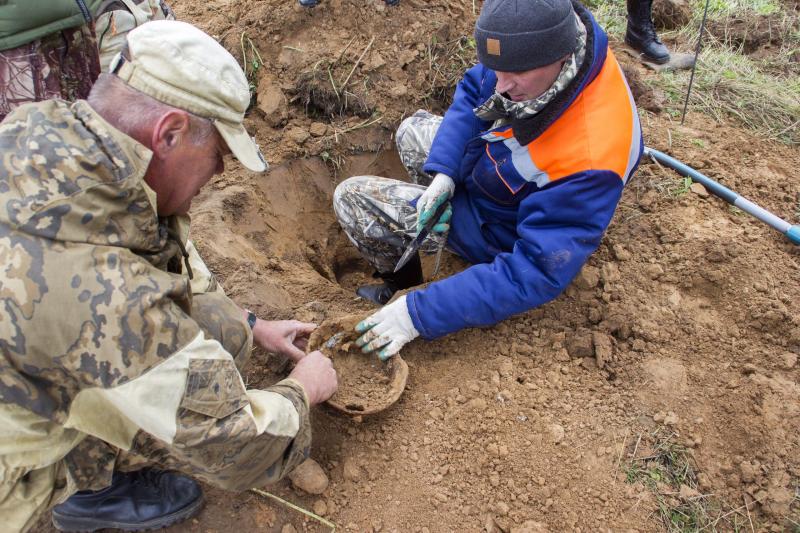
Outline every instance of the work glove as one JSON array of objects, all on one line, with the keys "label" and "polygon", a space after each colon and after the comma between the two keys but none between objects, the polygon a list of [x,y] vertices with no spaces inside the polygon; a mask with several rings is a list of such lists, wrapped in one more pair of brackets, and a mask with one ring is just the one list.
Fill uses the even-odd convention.
[{"label": "work glove", "polygon": [[[432,182],[419,198],[416,205],[418,215],[416,228],[418,233],[427,224],[439,206],[449,201],[453,194],[455,189],[455,183],[450,177],[442,173],[437,173]],[[447,208],[433,227],[431,232],[438,233],[445,233],[449,228],[449,222],[452,216],[452,207],[448,206]]]},{"label": "work glove", "polygon": [[381,361],[385,361],[397,353],[407,343],[419,336],[419,332],[415,328],[407,309],[405,294],[356,325],[355,330],[362,335],[356,340],[356,344],[362,348],[362,352],[369,354],[376,352]]}]

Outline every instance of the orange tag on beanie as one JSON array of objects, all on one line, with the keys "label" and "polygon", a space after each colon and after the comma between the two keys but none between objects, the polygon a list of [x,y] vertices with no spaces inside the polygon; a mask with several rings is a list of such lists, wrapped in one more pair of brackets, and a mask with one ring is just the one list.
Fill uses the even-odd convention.
[{"label": "orange tag on beanie", "polygon": [[487,47],[487,53],[491,55],[499,56],[501,55],[500,48],[500,40],[492,38],[488,38],[486,43]]}]

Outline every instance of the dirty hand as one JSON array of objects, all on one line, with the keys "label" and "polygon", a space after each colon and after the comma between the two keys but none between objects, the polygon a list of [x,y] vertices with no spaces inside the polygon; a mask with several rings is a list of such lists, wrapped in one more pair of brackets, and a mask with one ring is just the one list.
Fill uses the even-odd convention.
[{"label": "dirty hand", "polygon": [[257,345],[270,352],[280,354],[289,357],[292,361],[297,362],[304,357],[309,335],[317,326],[312,323],[306,323],[295,320],[271,321],[257,320],[253,328],[253,339]]},{"label": "dirty hand", "polygon": [[319,351],[313,351],[298,361],[295,367],[288,377],[300,383],[306,393],[310,405],[316,405],[329,399],[336,391],[338,387],[338,379],[331,360]]},{"label": "dirty hand", "polygon": [[355,341],[365,354],[376,352],[379,358],[384,361],[397,353],[407,343],[416,338],[419,334],[413,324],[406,305],[406,295],[403,295],[393,302],[385,306],[380,310],[356,325],[356,332],[363,334]]},{"label": "dirty hand", "polygon": [[[416,205],[418,215],[416,227],[418,232],[424,227],[435,213],[436,209],[451,198],[455,189],[455,183],[450,177],[442,173],[438,173],[434,178],[432,182],[419,198]],[[432,232],[443,233],[449,229],[449,222],[452,215],[452,207],[448,206],[435,225],[432,229]]]}]

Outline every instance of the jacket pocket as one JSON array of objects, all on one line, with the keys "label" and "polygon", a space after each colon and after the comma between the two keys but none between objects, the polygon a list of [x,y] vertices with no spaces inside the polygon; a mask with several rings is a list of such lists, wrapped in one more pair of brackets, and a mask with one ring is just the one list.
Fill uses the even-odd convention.
[{"label": "jacket pocket", "polygon": [[512,154],[502,143],[485,143],[483,153],[476,161],[472,171],[472,179],[481,192],[496,203],[504,205],[516,205],[524,198],[529,184],[519,173],[515,167]]},{"label": "jacket pocket", "polygon": [[228,359],[194,359],[189,361],[188,374],[185,393],[181,403],[181,407],[204,415],[219,419],[224,418],[244,407],[248,404],[247,396],[241,377],[232,360]]}]

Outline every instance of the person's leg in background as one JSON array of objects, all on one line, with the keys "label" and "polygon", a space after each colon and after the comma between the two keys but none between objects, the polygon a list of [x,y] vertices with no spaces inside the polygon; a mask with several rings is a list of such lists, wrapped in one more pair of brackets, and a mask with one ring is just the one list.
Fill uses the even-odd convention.
[{"label": "person's leg in background", "polygon": [[625,38],[625,42],[643,55],[645,60],[660,64],[670,62],[670,53],[666,46],[660,41],[655,29],[652,18],[652,0],[627,0],[627,26]]}]

